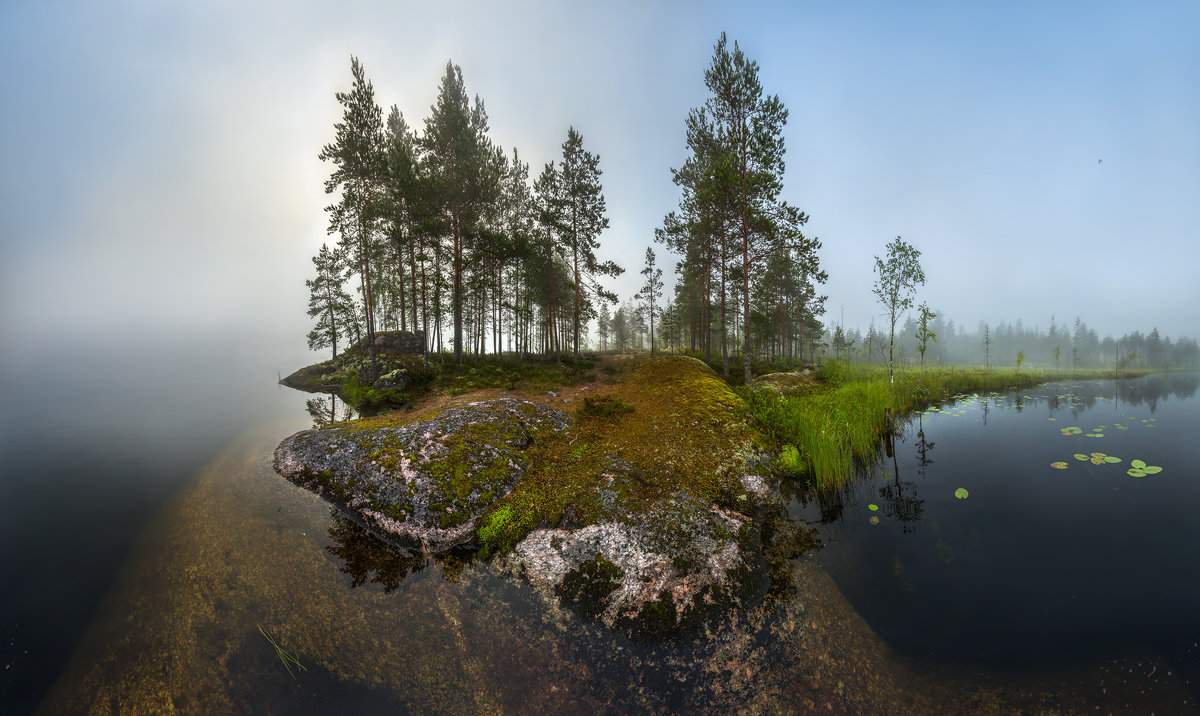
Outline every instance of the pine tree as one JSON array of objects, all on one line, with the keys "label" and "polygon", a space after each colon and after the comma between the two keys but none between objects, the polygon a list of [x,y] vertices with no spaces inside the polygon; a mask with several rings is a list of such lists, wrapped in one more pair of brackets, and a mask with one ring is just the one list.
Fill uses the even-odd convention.
[{"label": "pine tree", "polygon": [[785,248],[794,250],[810,268],[808,274],[814,278],[822,274],[816,267],[818,242],[805,238],[800,230],[808,218],[803,212],[779,199],[785,167],[783,129],[789,115],[777,95],[764,96],[756,62],[748,59],[735,42],[731,52],[723,32],[715,47],[711,64],[705,72],[705,83],[711,94],[705,105],[722,152],[714,173],[731,201],[733,226],[737,240],[736,250],[740,255],[744,376],[747,383],[751,381],[751,284],[753,268],[760,260]]},{"label": "pine tree", "polygon": [[581,308],[590,292],[604,300],[616,301],[615,295],[600,287],[596,280],[599,275],[616,276],[624,271],[612,261],[600,262],[594,253],[599,246],[598,236],[609,224],[605,215],[606,207],[600,180],[599,157],[584,150],[582,136],[571,126],[562,147],[563,154],[560,173],[563,208],[562,223],[565,248],[571,262],[574,288],[573,321],[573,353],[576,361],[579,357],[579,339],[581,320]]},{"label": "pine tree", "polygon": [[662,270],[656,267],[655,255],[651,247],[647,247],[645,257],[645,266],[641,273],[647,279],[638,294],[643,302],[643,309],[649,320],[649,328],[651,351],[651,357],[655,356],[655,334],[654,329],[656,313],[656,302],[662,295]]},{"label": "pine tree", "polygon": [[332,346],[333,358],[337,357],[338,338],[350,336],[354,310],[352,297],[344,290],[345,259],[341,251],[330,248],[324,243],[313,261],[316,272],[315,277],[305,282],[310,291],[308,315],[317,319],[316,326],[308,333],[308,346],[311,351]]},{"label": "pine tree", "polygon": [[462,361],[464,290],[464,258],[474,250],[470,243],[477,233],[480,219],[488,204],[496,200],[499,194],[501,169],[496,160],[497,155],[486,135],[488,127],[487,117],[482,100],[477,95],[472,105],[468,99],[460,68],[448,62],[438,97],[427,120],[422,141],[439,210],[449,232],[450,246],[451,304],[453,329],[453,348],[455,360]]},{"label": "pine tree", "polygon": [[371,265],[379,259],[378,232],[376,228],[376,210],[381,177],[384,170],[384,156],[382,150],[382,119],[380,107],[375,103],[373,85],[366,79],[361,63],[352,56],[351,63],[353,82],[351,92],[336,92],[336,100],[344,106],[343,120],[335,125],[335,141],[322,149],[319,159],[334,162],[335,169],[325,184],[325,192],[331,194],[340,190],[340,202],[325,208],[330,214],[329,234],[340,234],[339,245],[350,258],[350,271],[359,275],[368,348],[373,358],[375,323]]}]

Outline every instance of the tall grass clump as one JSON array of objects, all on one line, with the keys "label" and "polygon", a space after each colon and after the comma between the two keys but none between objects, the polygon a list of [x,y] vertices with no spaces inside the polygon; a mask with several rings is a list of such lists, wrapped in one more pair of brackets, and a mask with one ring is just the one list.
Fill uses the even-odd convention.
[{"label": "tall grass clump", "polygon": [[[1069,378],[1070,374],[1045,372],[1039,374],[952,367],[915,371],[897,371],[894,384],[889,385],[886,366],[858,365],[850,366],[830,360],[816,373],[821,387],[802,395],[783,395],[768,389],[738,388],[751,414],[778,446],[794,446],[804,473],[818,489],[835,488],[845,483],[853,473],[854,460],[871,458],[887,429],[885,411],[890,408],[894,421],[908,413],[962,394],[1001,389],[1020,389],[1052,379]],[[785,472],[795,472],[791,467],[784,467]],[[1101,374],[1088,377],[1113,377]]]}]

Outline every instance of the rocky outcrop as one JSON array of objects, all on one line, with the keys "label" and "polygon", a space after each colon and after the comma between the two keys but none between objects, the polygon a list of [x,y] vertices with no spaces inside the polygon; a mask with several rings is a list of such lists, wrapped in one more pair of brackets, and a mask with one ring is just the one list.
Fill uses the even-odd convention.
[{"label": "rocky outcrop", "polygon": [[623,521],[607,521],[572,530],[541,528],[532,532],[504,559],[504,567],[527,578],[534,586],[559,597],[588,616],[597,616],[609,625],[628,624],[641,631],[654,632],[673,629],[682,616],[728,605],[741,587],[737,578],[752,569],[744,547],[752,536],[753,523],[746,515],[723,509],[681,491],[655,503],[646,510]]},{"label": "rocky outcrop", "polygon": [[505,398],[450,408],[433,417],[396,426],[388,421],[405,419],[399,413],[297,434],[284,441],[275,453],[275,467],[282,475],[343,507],[359,524],[390,541],[436,553],[471,543],[485,555],[498,555],[496,565],[504,572],[524,578],[542,593],[606,624],[644,634],[670,634],[686,622],[702,622],[744,599],[761,564],[759,508],[771,495],[763,453],[739,397],[704,364],[686,357],[669,357],[638,364],[607,394],[582,401],[575,418],[540,403]]},{"label": "rocky outcrop", "polygon": [[508,494],[530,466],[523,452],[545,434],[567,430],[573,422],[567,414],[538,403],[504,398],[448,408],[436,416],[404,425],[371,428],[359,423],[297,433],[284,440],[274,452],[274,470],[290,481],[311,490],[344,509],[366,528],[389,541],[435,553],[472,541],[477,518],[498,499]]}]

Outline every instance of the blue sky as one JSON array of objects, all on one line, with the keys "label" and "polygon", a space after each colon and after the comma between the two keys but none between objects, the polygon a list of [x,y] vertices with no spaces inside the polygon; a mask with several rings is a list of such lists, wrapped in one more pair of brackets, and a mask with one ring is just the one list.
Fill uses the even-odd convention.
[{"label": "blue sky", "polygon": [[270,336],[302,346],[309,259],[326,239],[323,182],[330,169],[316,159],[340,113],[333,94],[349,85],[349,56],[360,56],[384,106],[396,103],[411,123],[423,124],[447,59],[461,65],[468,89],[485,99],[494,140],[539,167],[556,156],[570,124],[601,157],[611,224],[601,253],[627,266],[616,290],[632,295],[643,250],[678,196],[668,171],[685,159],[683,119],[706,96],[701,75],[722,30],[760,64],[763,86],[788,106],[786,199],[811,215],[808,229],[822,239],[829,316],[863,327],[883,310],[871,300],[872,258],[897,234],[921,248],[928,281],[918,297],[963,325],[1021,319],[1029,326],[1081,318],[1104,334],[1157,327],[1168,335],[1200,335],[1197,280],[1200,193],[1200,3],[759,3],[748,9],[734,3],[259,3],[162,4],[148,1],[101,3],[8,2],[0,6],[0,142],[0,329],[35,342],[54,330],[72,333],[270,326]]}]

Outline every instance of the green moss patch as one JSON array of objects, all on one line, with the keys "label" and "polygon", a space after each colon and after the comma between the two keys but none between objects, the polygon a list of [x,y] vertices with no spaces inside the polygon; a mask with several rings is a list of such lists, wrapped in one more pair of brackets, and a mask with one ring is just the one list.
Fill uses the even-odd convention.
[{"label": "green moss patch", "polygon": [[607,519],[625,520],[649,510],[652,504],[680,491],[727,508],[743,512],[751,506],[739,479],[749,450],[758,438],[747,417],[743,401],[712,370],[696,359],[676,356],[638,362],[627,369],[625,381],[591,402],[601,414],[620,413],[620,419],[580,419],[573,430],[536,439],[527,452],[532,467],[511,493],[495,506],[491,512],[505,517],[494,526],[484,521],[475,536],[487,551],[507,551],[528,532],[540,526],[558,526],[568,504],[579,526]]},{"label": "green moss patch", "polygon": [[591,618],[598,616],[605,610],[609,595],[619,587],[623,573],[621,569],[597,553],[594,558],[581,564],[579,568],[568,573],[557,589],[558,595],[585,616]]}]

